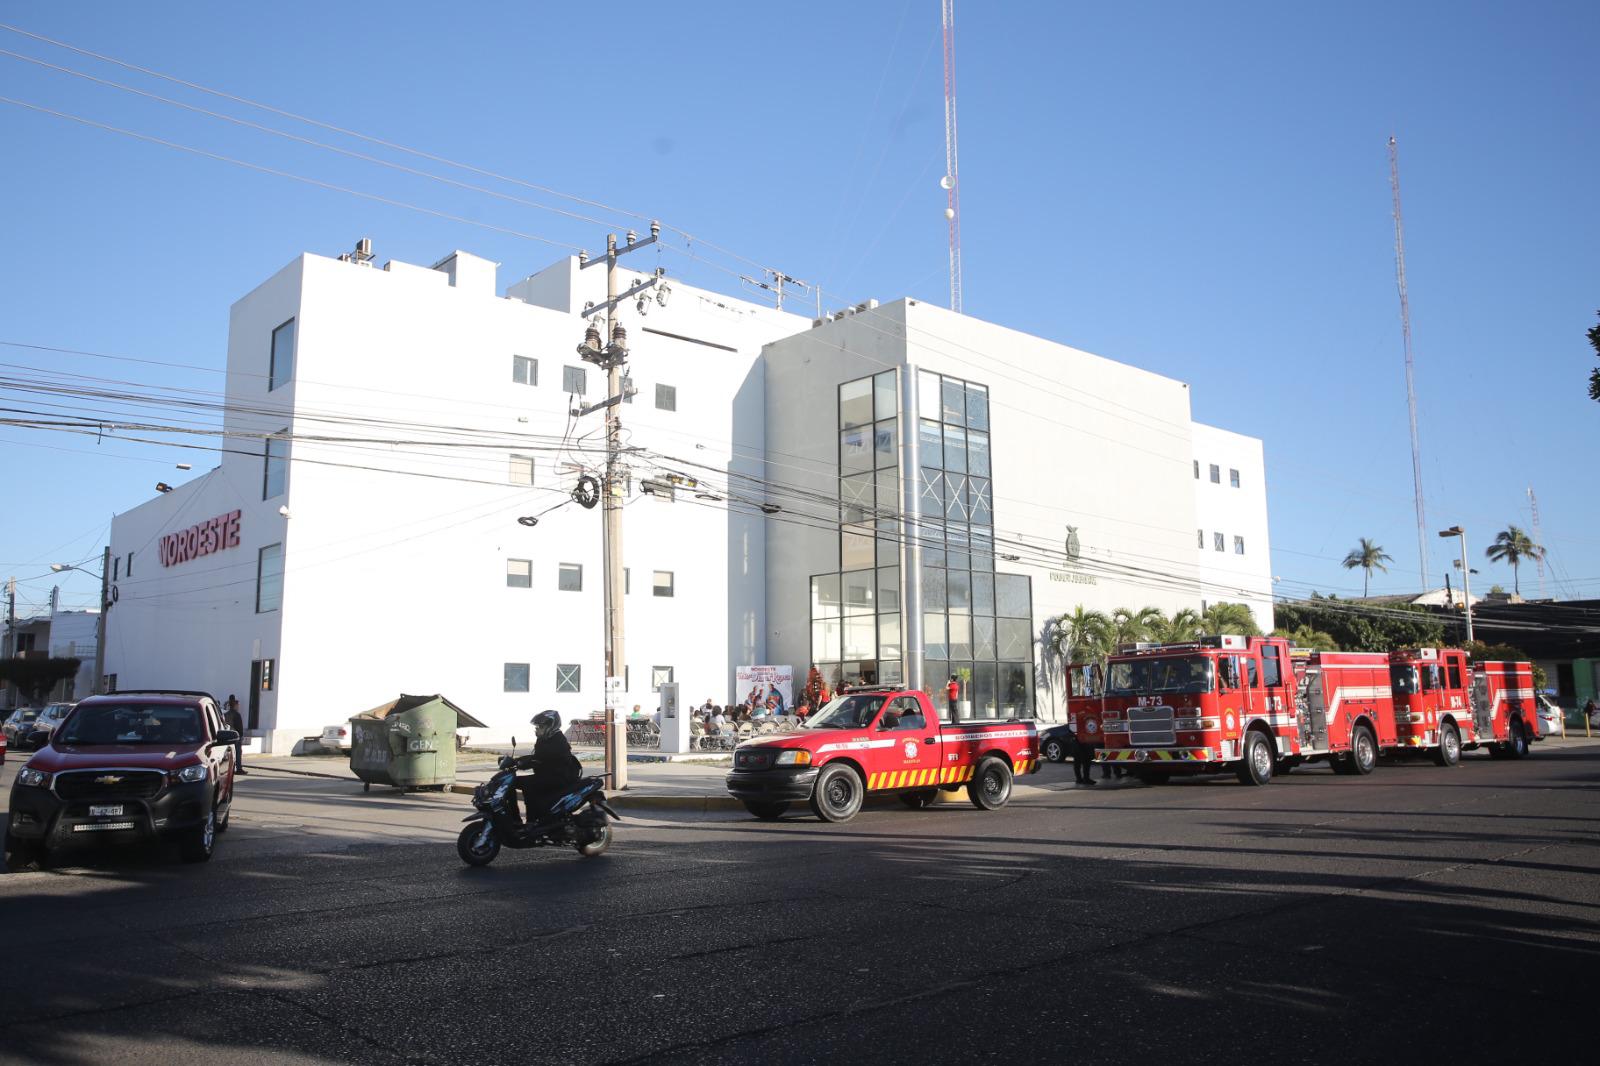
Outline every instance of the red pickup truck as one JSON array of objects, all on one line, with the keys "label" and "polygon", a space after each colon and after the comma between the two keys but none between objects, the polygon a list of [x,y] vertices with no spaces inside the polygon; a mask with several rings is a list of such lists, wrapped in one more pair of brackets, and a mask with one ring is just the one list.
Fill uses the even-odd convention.
[{"label": "red pickup truck", "polygon": [[941,722],[926,694],[899,688],[857,689],[830,702],[797,732],[760,736],[735,748],[732,771],[726,777],[727,788],[751,813],[764,820],[779,819],[793,803],[805,801],[822,821],[843,822],[855,817],[867,795],[896,794],[909,808],[929,807],[940,793],[965,789],[973,805],[992,811],[1009,801],[1014,776],[1039,771],[1037,730],[1032,720]]}]

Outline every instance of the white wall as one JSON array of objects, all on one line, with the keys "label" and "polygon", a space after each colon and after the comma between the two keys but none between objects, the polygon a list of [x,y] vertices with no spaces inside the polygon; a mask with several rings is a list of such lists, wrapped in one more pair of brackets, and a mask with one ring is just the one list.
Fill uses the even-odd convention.
[{"label": "white wall", "polygon": [[70,698],[80,699],[93,692],[99,610],[83,610],[79,611],[54,611],[50,618],[48,655],[55,658],[72,657],[80,659],[81,665],[73,680]]},{"label": "white wall", "polygon": [[[1262,630],[1270,632],[1274,625],[1263,446],[1260,440],[1198,423],[1194,425],[1194,456],[1200,476],[1192,479],[1195,501],[1196,529],[1204,531],[1204,547],[1197,546],[1203,599],[1208,603],[1241,601],[1249,606]],[[1215,550],[1215,534],[1223,534],[1223,551]],[[1240,487],[1231,486],[1231,471],[1239,471]],[[1210,481],[1210,466],[1218,467],[1219,482]],[[1236,551],[1235,537],[1243,537],[1244,555]]]}]

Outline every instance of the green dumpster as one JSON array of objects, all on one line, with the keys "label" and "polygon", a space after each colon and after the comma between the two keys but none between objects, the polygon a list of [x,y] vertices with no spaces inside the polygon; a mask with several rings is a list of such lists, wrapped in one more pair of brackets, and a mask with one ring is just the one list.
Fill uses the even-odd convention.
[{"label": "green dumpster", "polygon": [[456,771],[456,731],[461,728],[486,728],[485,724],[468,714],[439,694],[428,696],[402,695],[397,699],[352,717],[351,769],[369,791],[372,784],[387,784],[403,790],[446,789],[454,782]]}]

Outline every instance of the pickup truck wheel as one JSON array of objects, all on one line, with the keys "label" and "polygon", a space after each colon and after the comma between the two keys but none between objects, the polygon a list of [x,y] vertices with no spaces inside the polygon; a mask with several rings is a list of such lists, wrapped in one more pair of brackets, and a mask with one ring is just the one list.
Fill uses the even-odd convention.
[{"label": "pickup truck wheel", "polygon": [[185,862],[194,863],[209,861],[214,851],[216,827],[216,817],[214,810],[207,813],[205,820],[201,824],[186,831],[180,842],[182,857]]},{"label": "pickup truck wheel", "polygon": [[850,820],[859,812],[864,798],[864,790],[860,776],[847,765],[835,764],[823,768],[816,781],[810,801],[811,808],[818,818],[830,822],[842,822]]},{"label": "pickup truck wheel", "polygon": [[1012,788],[1012,775],[1010,767],[998,757],[990,756],[980,761],[973,779],[967,787],[969,799],[975,806],[985,810],[996,810],[1005,805],[1009,799]]},{"label": "pickup truck wheel", "polygon": [[1043,754],[1048,761],[1058,763],[1065,761],[1066,757],[1066,751],[1065,746],[1059,738],[1051,738],[1043,745]]},{"label": "pickup truck wheel", "polygon": [[43,869],[46,865],[46,851],[38,842],[20,840],[7,830],[4,840],[4,854],[6,869],[11,872],[18,872],[32,868]]},{"label": "pickup truck wheel", "polygon": [[1441,727],[1438,747],[1432,753],[1434,762],[1441,767],[1451,767],[1459,764],[1461,752],[1461,743],[1459,733],[1455,725],[1448,723]]},{"label": "pickup truck wheel", "polygon": [[786,813],[790,806],[789,802],[771,802],[745,801],[744,805],[751,814],[764,821],[772,821],[776,820]]},{"label": "pickup truck wheel", "polygon": [[910,809],[925,809],[934,805],[937,801],[940,791],[936,789],[924,789],[899,794],[900,801]]}]

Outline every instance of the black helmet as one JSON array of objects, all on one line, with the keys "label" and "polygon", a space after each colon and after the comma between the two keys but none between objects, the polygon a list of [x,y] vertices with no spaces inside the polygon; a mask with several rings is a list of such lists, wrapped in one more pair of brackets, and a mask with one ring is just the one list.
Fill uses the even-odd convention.
[{"label": "black helmet", "polygon": [[554,710],[545,710],[534,716],[531,721],[535,729],[536,738],[542,738],[561,730],[561,721],[559,713]]}]

